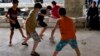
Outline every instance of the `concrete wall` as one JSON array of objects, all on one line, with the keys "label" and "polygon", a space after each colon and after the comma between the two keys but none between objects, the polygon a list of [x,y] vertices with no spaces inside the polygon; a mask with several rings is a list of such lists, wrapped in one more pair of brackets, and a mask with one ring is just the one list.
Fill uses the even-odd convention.
[{"label": "concrete wall", "polygon": [[64,5],[65,9],[66,7],[67,14],[68,16],[77,17],[81,17],[83,14],[83,10],[84,0],[65,0]]}]

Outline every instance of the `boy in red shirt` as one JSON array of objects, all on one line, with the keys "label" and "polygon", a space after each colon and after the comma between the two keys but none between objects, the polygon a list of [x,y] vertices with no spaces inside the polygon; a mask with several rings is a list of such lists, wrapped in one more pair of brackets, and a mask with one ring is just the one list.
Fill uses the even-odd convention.
[{"label": "boy in red shirt", "polygon": [[56,19],[60,17],[59,12],[60,6],[56,5],[57,3],[54,1],[52,1],[52,6],[53,4],[52,11],[52,16]]},{"label": "boy in red shirt", "polygon": [[53,39],[53,36],[55,31],[58,26],[59,26],[60,31],[61,35],[61,39],[57,46],[56,45],[56,50],[54,51],[53,56],[57,56],[59,52],[60,51],[61,51],[63,47],[64,47],[68,44],[70,44],[70,45],[76,52],[77,56],[80,56],[80,52],[77,44],[76,37],[75,32],[76,34],[76,30],[72,20],[70,20],[72,19],[66,16],[64,15],[66,15],[66,11],[65,8],[60,8],[59,10],[60,18],[57,22],[56,25],[53,30],[51,35],[51,39]]}]

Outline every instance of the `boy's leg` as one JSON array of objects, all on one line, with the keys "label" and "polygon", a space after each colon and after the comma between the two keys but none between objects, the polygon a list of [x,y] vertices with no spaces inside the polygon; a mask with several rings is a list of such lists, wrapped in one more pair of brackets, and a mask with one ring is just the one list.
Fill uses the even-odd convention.
[{"label": "boy's leg", "polygon": [[34,42],[31,54],[33,56],[40,56],[36,51],[37,45],[38,47],[39,42],[35,42],[34,40]]},{"label": "boy's leg", "polygon": [[69,43],[71,46],[76,52],[77,56],[81,56],[77,43],[76,39],[70,40],[70,43]]},{"label": "boy's leg", "polygon": [[57,56],[58,54],[62,49],[68,42],[61,41],[57,44],[56,49],[53,54],[53,56]]},{"label": "boy's leg", "polygon": [[42,37],[44,32],[46,31],[47,27],[43,27],[39,35],[42,39]]},{"label": "boy's leg", "polygon": [[31,37],[27,37],[27,39],[26,37],[23,43],[27,43],[27,42],[30,38]]},{"label": "boy's leg", "polygon": [[31,55],[35,55],[39,56],[39,54],[35,51],[40,41],[41,41],[39,36],[38,35],[36,31],[33,33],[32,33],[31,37],[33,38],[34,42],[32,50]]},{"label": "boy's leg", "polygon": [[77,56],[81,56],[79,49],[80,48],[75,48],[75,49]]},{"label": "boy's leg", "polygon": [[32,49],[32,53],[34,53],[39,43],[40,42],[35,42],[34,40],[33,48]]},{"label": "boy's leg", "polygon": [[47,24],[44,22],[40,22],[39,24],[42,28],[43,29],[40,31],[39,35],[42,39],[43,34],[47,28]]},{"label": "boy's leg", "polygon": [[15,28],[11,29],[10,37],[9,46],[12,46],[12,38],[14,33],[14,29]]},{"label": "boy's leg", "polygon": [[23,43],[22,41],[22,45],[24,45],[28,46],[27,42],[30,38],[31,37],[27,37],[27,39],[26,37]]},{"label": "boy's leg", "polygon": [[27,37],[27,39],[26,37],[22,43],[22,45],[28,46],[27,42],[30,38],[31,37],[28,31],[26,31],[27,35],[26,33]]},{"label": "boy's leg", "polygon": [[26,38],[23,33],[22,29],[20,27],[19,29],[20,33],[21,33],[23,38]]},{"label": "boy's leg", "polygon": [[54,51],[54,52],[53,56],[58,56],[56,55],[60,52],[58,51]]}]

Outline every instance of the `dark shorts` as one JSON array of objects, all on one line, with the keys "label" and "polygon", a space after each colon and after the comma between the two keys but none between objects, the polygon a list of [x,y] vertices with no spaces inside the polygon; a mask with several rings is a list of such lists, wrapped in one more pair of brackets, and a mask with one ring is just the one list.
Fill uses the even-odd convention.
[{"label": "dark shorts", "polygon": [[14,28],[18,29],[21,28],[19,22],[17,20],[15,24],[12,24],[10,21],[10,26],[11,30],[14,30]]},{"label": "dark shorts", "polygon": [[56,51],[61,51],[63,47],[67,45],[68,44],[74,49],[78,48],[77,43],[78,42],[74,39],[65,41],[61,40],[57,45],[56,47]]},{"label": "dark shorts", "polygon": [[39,22],[39,25],[42,27],[47,27],[47,24],[44,22]]}]

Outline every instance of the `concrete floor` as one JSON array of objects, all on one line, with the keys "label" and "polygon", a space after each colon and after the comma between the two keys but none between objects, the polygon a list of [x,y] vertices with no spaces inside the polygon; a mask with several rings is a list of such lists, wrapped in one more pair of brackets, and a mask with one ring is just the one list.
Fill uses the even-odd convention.
[{"label": "concrete floor", "polygon": [[[29,46],[27,47],[21,45],[22,41],[23,41],[21,36],[18,30],[15,30],[15,32],[13,40],[13,46],[11,47],[8,46],[9,36],[10,32],[9,28],[0,28],[0,56],[30,56],[30,54],[32,47],[33,40],[31,38],[28,42]],[[79,47],[81,52],[81,56],[100,56],[100,31],[90,31],[82,29],[78,29],[77,32],[77,38]],[[55,49],[55,47],[58,42],[59,42],[60,38],[59,30],[57,30],[55,34],[55,38],[56,44],[53,44],[50,43],[49,40],[51,29],[50,27],[44,34],[45,34],[44,38],[40,43],[37,49],[37,51],[40,55],[41,56],[52,56],[52,54]],[[65,46],[63,50],[60,52],[58,56],[76,56],[75,51],[68,45],[66,46]],[[40,28],[35,29],[37,30],[38,33],[40,30]],[[24,31],[25,33],[25,30]]]}]

